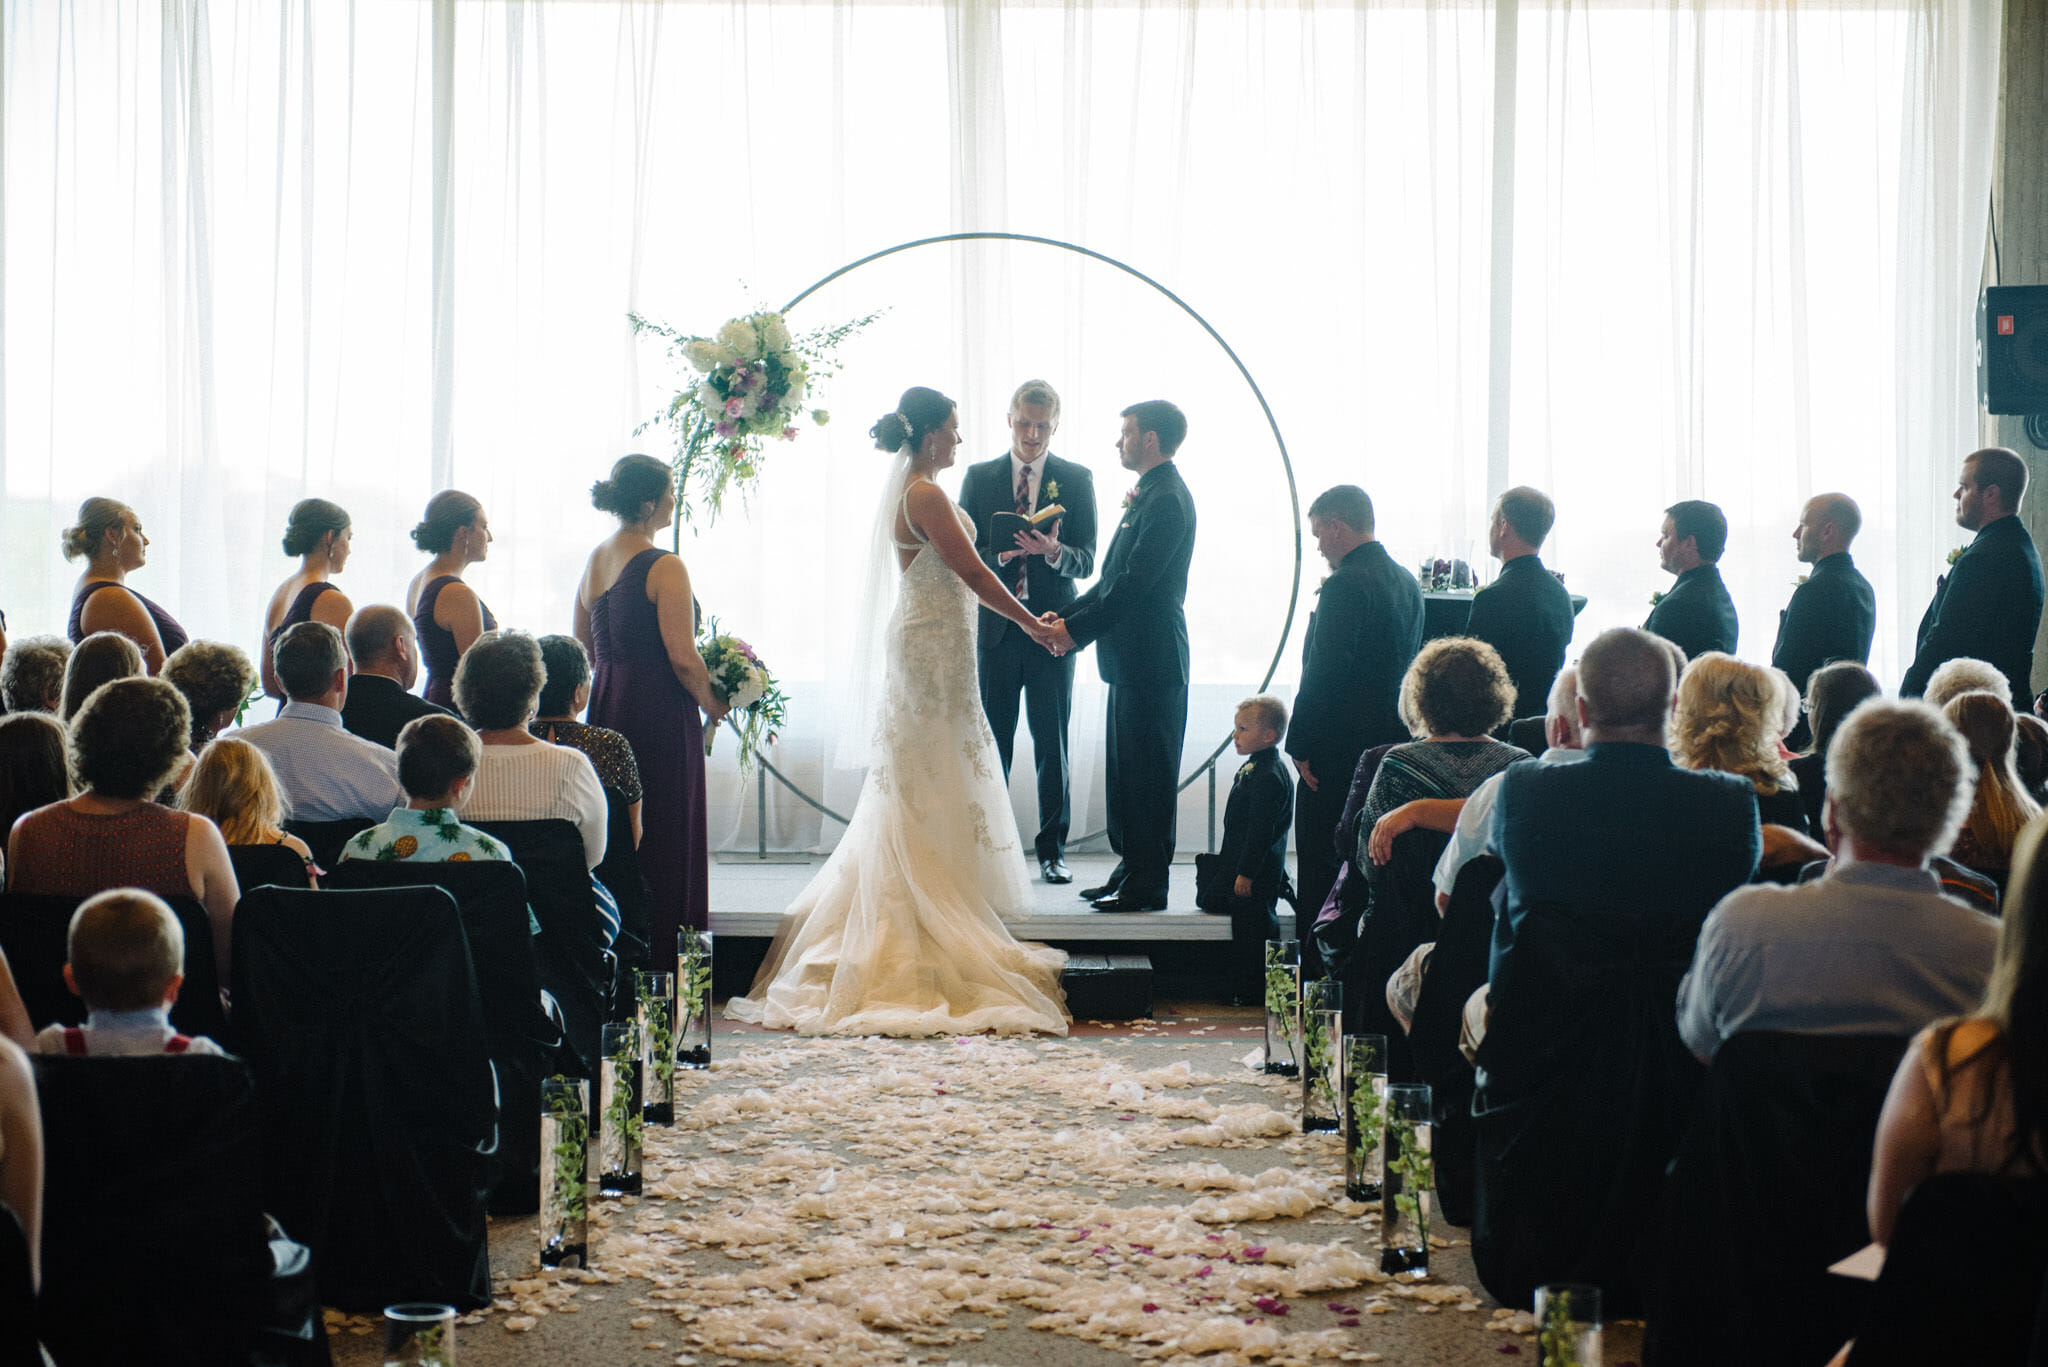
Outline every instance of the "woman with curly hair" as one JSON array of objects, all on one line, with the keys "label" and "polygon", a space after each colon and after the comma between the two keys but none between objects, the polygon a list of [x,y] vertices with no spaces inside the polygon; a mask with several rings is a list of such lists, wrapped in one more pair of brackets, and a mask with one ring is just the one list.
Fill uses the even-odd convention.
[{"label": "woman with curly hair", "polygon": [[1962,829],[1949,853],[1951,858],[2003,885],[2010,869],[2014,845],[2022,829],[2043,810],[2022,785],[2015,766],[2016,723],[2011,707],[1991,692],[1967,692],[1952,698],[1942,710],[1967,740],[1977,774],[1976,795]]},{"label": "woman with curly hair", "polygon": [[224,737],[207,742],[191,772],[179,804],[184,811],[210,819],[230,846],[280,845],[294,852],[305,865],[309,885],[317,886],[318,870],[309,847],[300,839],[282,830],[289,813],[288,803],[265,753],[253,744],[235,737]]},{"label": "woman with curly hair", "polygon": [[1489,735],[1511,717],[1517,689],[1494,647],[1471,637],[1444,637],[1426,643],[1403,677],[1398,711],[1416,740],[1390,748],[1380,762],[1367,793],[1352,867],[1367,874],[1368,898],[1354,925],[1339,917],[1315,926],[1318,947],[1343,983],[1346,1032],[1387,1034],[1395,1073],[1407,1075],[1405,1033],[1385,1001],[1388,979],[1419,944],[1435,938],[1438,927],[1431,874],[1449,838],[1441,832],[1408,831],[1390,843],[1384,863],[1372,860],[1371,838],[1382,817],[1414,800],[1467,798],[1485,780],[1528,754]]},{"label": "woman with curly hair", "polygon": [[192,714],[191,748],[195,753],[238,717],[257,681],[257,672],[241,648],[212,641],[194,641],[174,652],[165,663],[161,677],[172,683],[185,697]]},{"label": "woman with curly hair", "polygon": [[1695,658],[1686,668],[1679,683],[1671,730],[1670,750],[1674,762],[1685,769],[1723,771],[1748,780],[1756,791],[1760,818],[1763,824],[1783,826],[1805,835],[1808,831],[1806,812],[1790,768],[1779,749],[1780,695],[1770,671],[1712,650]]}]

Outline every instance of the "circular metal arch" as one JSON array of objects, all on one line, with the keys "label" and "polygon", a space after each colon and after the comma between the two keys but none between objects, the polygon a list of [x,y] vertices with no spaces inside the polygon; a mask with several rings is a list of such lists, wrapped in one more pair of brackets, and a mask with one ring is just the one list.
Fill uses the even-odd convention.
[{"label": "circular metal arch", "polygon": [[[1169,300],[1205,331],[1231,361],[1257,401],[1273,436],[1286,480],[1292,516],[1294,561],[1287,612],[1274,651],[1258,687],[1261,692],[1270,684],[1286,645],[1298,605],[1302,565],[1301,512],[1296,482],[1285,440],[1266,396],[1237,352],[1209,321],[1177,293],[1153,277],[1114,257],[1078,244],[1046,236],[996,231],[971,231],[944,234],[906,241],[871,253],[839,267],[796,294],[780,310],[786,315],[822,288],[865,265],[914,249],[945,244],[986,241],[1023,243],[1054,248],[1100,262],[1141,281]],[[765,756],[756,754],[756,762],[796,796],[822,814],[845,826],[849,819],[820,802],[773,765]],[[1181,792],[1210,770],[1231,740],[1227,736],[1176,787]],[[1106,828],[1072,838],[1071,843],[1080,843],[1106,835]],[[680,511],[674,533],[680,546]]]}]

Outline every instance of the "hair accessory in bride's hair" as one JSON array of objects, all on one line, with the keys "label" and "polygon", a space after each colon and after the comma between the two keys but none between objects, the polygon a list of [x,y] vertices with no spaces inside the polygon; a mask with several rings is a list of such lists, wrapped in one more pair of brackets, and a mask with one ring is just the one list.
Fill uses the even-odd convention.
[{"label": "hair accessory in bride's hair", "polygon": [[910,417],[899,410],[891,414],[902,423],[907,434],[916,432],[916,426]]}]

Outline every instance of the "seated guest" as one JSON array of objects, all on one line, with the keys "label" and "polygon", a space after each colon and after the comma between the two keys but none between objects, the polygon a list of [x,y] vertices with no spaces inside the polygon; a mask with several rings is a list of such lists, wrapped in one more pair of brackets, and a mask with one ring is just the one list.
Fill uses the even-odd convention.
[{"label": "seated guest", "polygon": [[290,627],[306,621],[320,621],[344,631],[354,609],[347,595],[330,581],[346,566],[352,544],[352,528],[348,512],[326,499],[310,498],[299,501],[291,510],[282,543],[285,555],[299,557],[301,566],[276,589],[266,607],[262,635],[266,666],[262,681],[265,694],[284,701],[285,694],[269,665],[277,638]]},{"label": "seated guest", "polygon": [[1741,777],[1751,783],[1762,822],[1807,832],[1806,814],[1787,763],[1779,754],[1779,705],[1777,687],[1769,671],[1719,652],[1708,652],[1693,659],[1682,675],[1671,725],[1670,755],[1683,769],[1716,770]]},{"label": "seated guest", "polygon": [[280,845],[297,855],[306,866],[309,885],[315,884],[318,871],[309,848],[301,839],[282,830],[288,813],[280,785],[263,751],[243,738],[231,736],[213,739],[201,752],[186,783],[179,805],[182,809],[212,820],[230,846]]},{"label": "seated guest", "polygon": [[1870,698],[1880,696],[1883,691],[1875,676],[1862,665],[1843,660],[1815,670],[1808,682],[1804,707],[1811,737],[1811,751],[1793,758],[1788,765],[1796,781],[1810,831],[1821,831],[1822,804],[1826,790],[1825,761],[1828,747],[1837,729],[1855,707]]},{"label": "seated guest", "polygon": [[1925,701],[1937,708],[1945,708],[1949,701],[1966,692],[1978,691],[1991,693],[2010,705],[2012,701],[2010,682],[2000,670],[1985,661],[1969,657],[1960,657],[1946,661],[1932,672],[1923,696]]},{"label": "seated guest", "polygon": [[7,713],[41,712],[56,713],[61,709],[64,672],[72,647],[63,637],[45,635],[20,638],[9,643],[0,664],[0,699]]},{"label": "seated guest", "polygon": [[348,621],[347,646],[354,663],[342,712],[343,725],[349,732],[381,746],[395,747],[399,732],[408,722],[423,716],[453,716],[449,710],[409,692],[418,677],[419,657],[413,622],[400,608],[380,604],[363,607]]},{"label": "seated guest", "polygon": [[[1382,815],[1414,799],[1465,798],[1483,781],[1527,754],[1489,737],[1508,717],[1516,693],[1499,654],[1489,645],[1470,637],[1446,637],[1426,642],[1404,676],[1400,709],[1418,740],[1391,748],[1381,761],[1369,791],[1353,866],[1367,872],[1369,900],[1354,929],[1340,924],[1317,928],[1325,961],[1343,967],[1345,1021],[1358,1032],[1400,1034],[1384,1002],[1387,980],[1419,944],[1435,936],[1431,874],[1445,845],[1440,835],[1417,842],[1404,852],[1388,848],[1389,859],[1373,862],[1369,835]],[[1406,1055],[1392,1039],[1397,1066]]]},{"label": "seated guest", "polygon": [[1827,756],[1829,798],[1823,821],[1835,858],[1822,878],[1793,888],[1757,884],[1732,891],[1708,917],[1678,996],[1678,1029],[1696,1056],[1707,1063],[1727,1038],[1744,1030],[1823,1034],[1912,1034],[1937,1019],[1971,1009],[1981,1000],[1998,937],[1997,920],[1946,896],[1928,860],[1952,839],[1971,803],[1971,767],[1966,743],[1939,713],[1923,703],[1877,701],[1860,706],[1840,727]]},{"label": "seated guest", "polygon": [[238,717],[256,683],[256,671],[246,655],[237,646],[207,641],[192,641],[173,653],[165,664],[161,675],[184,694],[193,714],[192,750],[198,750]]},{"label": "seated guest", "polygon": [[1797,753],[1787,744],[1802,720],[1802,698],[1787,672],[1769,666],[1765,671],[1770,680],[1776,705],[1777,719],[1774,727],[1779,757],[1789,762]]},{"label": "seated guest", "polygon": [[1736,612],[1717,565],[1725,550],[1728,533],[1726,517],[1716,504],[1690,499],[1667,508],[1657,543],[1661,569],[1678,577],[1669,591],[1653,596],[1653,609],[1643,628],[1674,643],[1690,659],[1711,651],[1735,653],[1740,629]]},{"label": "seated guest", "polygon": [[66,663],[59,713],[60,719],[68,724],[73,719],[88,697],[101,685],[115,679],[142,676],[144,672],[142,653],[128,637],[114,632],[100,632],[86,638],[73,649]]},{"label": "seated guest", "polygon": [[1579,764],[1519,764],[1507,771],[1494,809],[1494,840],[1506,865],[1489,964],[1490,1023],[1477,1051],[1478,1087],[1473,1104],[1479,1169],[1472,1253],[1482,1282],[1505,1306],[1526,1307],[1539,1284],[1579,1280],[1604,1287],[1610,1314],[1627,1315],[1641,1303],[1636,1255],[1647,1237],[1665,1167],[1675,1151],[1702,1071],[1679,1037],[1671,1007],[1708,911],[1755,872],[1761,845],[1754,789],[1735,775],[1679,769],[1663,746],[1676,692],[1671,654],[1648,632],[1613,629],[1596,637],[1579,659],[1578,706],[1588,753]]},{"label": "seated guest", "polygon": [[89,1021],[82,1027],[49,1025],[36,1038],[40,1053],[108,1057],[190,1053],[217,1055],[225,1052],[206,1036],[184,1037],[169,1023],[168,1014],[183,984],[184,932],[174,912],[158,897],[139,889],[119,888],[88,898],[72,916],[67,937],[66,985],[87,1004]]},{"label": "seated guest", "polygon": [[264,752],[282,787],[294,819],[321,822],[362,818],[376,820],[402,802],[395,753],[343,730],[340,709],[348,689],[349,661],[340,632],[324,622],[305,622],[282,633],[273,653],[275,672],[290,698],[275,720],[243,728],[240,737]]},{"label": "seated guest", "polygon": [[[71,790],[66,754],[66,735],[63,726],[45,712],[25,712],[0,718],[0,833],[11,829],[15,821],[25,813],[70,798]],[[0,860],[0,872],[5,870],[4,860]]]},{"label": "seated guest", "polygon": [[127,506],[113,499],[94,497],[81,504],[77,522],[62,533],[61,546],[67,561],[85,557],[88,563],[76,586],[66,635],[75,645],[96,632],[113,631],[128,637],[140,650],[148,674],[158,673],[167,657],[189,640],[186,632],[166,610],[126,585],[126,576],[144,565],[150,540],[143,534],[139,517]]},{"label": "seated guest", "polygon": [[2048,723],[2030,713],[2016,713],[2015,718],[2015,769],[2022,788],[2038,804],[2048,804]]},{"label": "seated guest", "polygon": [[539,644],[525,632],[497,631],[482,633],[456,666],[453,693],[457,705],[475,729],[484,748],[465,814],[475,821],[504,821],[561,818],[575,823],[582,837],[587,867],[595,868],[604,858],[607,839],[607,811],[602,787],[588,758],[576,749],[544,743],[526,728],[535,713],[545,677]]},{"label": "seated guest", "polygon": [[37,1090],[28,1056],[19,1043],[0,1037],[0,1202],[13,1211],[25,1235],[32,1289],[39,1285],[39,1264],[44,1158],[43,1135]]},{"label": "seated guest", "polygon": [[397,752],[399,781],[407,797],[405,806],[393,809],[385,821],[353,836],[344,848],[341,858],[404,862],[459,862],[508,860],[512,856],[500,842],[460,821],[457,814],[470,794],[482,750],[475,732],[454,716],[438,715],[416,718],[399,732]]},{"label": "seated guest", "polygon": [[1937,1173],[1970,1172],[2035,1179],[2048,1178],[2048,1072],[2043,1055],[2048,1037],[2038,1026],[2048,1005],[2048,864],[2041,851],[2048,824],[2036,820],[2023,835],[2015,851],[2014,876],[1985,996],[1970,1014],[1930,1026],[1915,1039],[1898,1068],[1878,1123],[1868,1199],[1870,1234],[1880,1244],[1889,1243],[1907,1196],[1920,1181]]},{"label": "seated guest", "polygon": [[555,634],[539,637],[545,680],[537,706],[538,715],[528,727],[539,739],[581,751],[590,760],[609,801],[622,806],[636,847],[642,835],[642,791],[635,754],[624,734],[609,728],[587,725],[578,721],[588,705],[591,691],[591,665],[582,643],[571,636]]},{"label": "seated guest", "polygon": [[79,795],[21,816],[12,829],[7,852],[8,891],[27,894],[83,897],[112,888],[136,888],[165,897],[192,897],[204,905],[211,921],[220,982],[229,981],[230,933],[239,891],[222,835],[211,822],[157,804],[150,799],[189,758],[190,712],[182,694],[161,679],[130,678],[102,685],[82,706],[69,732],[69,762]]},{"label": "seated guest", "polygon": [[2004,884],[2013,847],[2022,828],[2041,813],[2041,808],[2021,785],[2014,764],[2015,719],[2011,708],[1992,693],[1969,691],[1950,700],[1943,712],[1965,738],[1976,773],[1975,798],[1949,852],[1958,863]]}]

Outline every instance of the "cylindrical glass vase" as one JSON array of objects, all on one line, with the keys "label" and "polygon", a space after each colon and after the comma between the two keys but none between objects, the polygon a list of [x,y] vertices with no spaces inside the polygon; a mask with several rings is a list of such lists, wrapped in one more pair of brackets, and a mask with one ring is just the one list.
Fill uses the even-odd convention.
[{"label": "cylindrical glass vase", "polygon": [[1381,1272],[1397,1279],[1418,1281],[1428,1276],[1430,1204],[1433,1181],[1431,1088],[1424,1085],[1391,1085],[1386,1090],[1384,1141],[1385,1157],[1381,1220]]},{"label": "cylindrical glass vase", "polygon": [[675,1038],[674,1056],[677,1067],[688,1070],[709,1069],[711,1061],[713,934],[685,926],[678,932],[678,962],[676,979]]},{"label": "cylindrical glass vase", "polygon": [[554,1076],[541,1081],[541,1202],[538,1228],[541,1264],[545,1267],[584,1267],[588,1265],[588,1207],[589,1125],[588,1085],[585,1079]]},{"label": "cylindrical glass vase", "polygon": [[647,1124],[670,1125],[674,1123],[674,1082],[676,1067],[674,1032],[674,975],[666,972],[637,972],[634,976],[637,1002],[636,1017],[642,1048],[643,1079],[645,1087],[643,1118]]},{"label": "cylindrical glass vase", "polygon": [[599,1193],[606,1196],[637,1195],[642,1191],[642,1054],[637,1023],[631,1020],[604,1024],[601,1033],[598,1164]]},{"label": "cylindrical glass vase", "polygon": [[1537,1288],[1534,1303],[1541,1367],[1601,1367],[1603,1352],[1602,1294],[1599,1288],[1586,1285],[1548,1285]]},{"label": "cylindrical glass vase", "polygon": [[1294,1078],[1299,1072],[1300,941],[1291,940],[1267,940],[1265,947],[1265,1073]]},{"label": "cylindrical glass vase", "polygon": [[1301,1035],[1302,1129],[1304,1133],[1339,1131],[1342,1125],[1342,985],[1334,979],[1323,979],[1303,984],[1301,1008]]},{"label": "cylindrical glass vase", "polygon": [[1343,1084],[1345,1097],[1345,1195],[1354,1202],[1375,1202],[1381,1199],[1384,1168],[1384,1110],[1387,1087],[1387,1039],[1381,1034],[1347,1036],[1344,1042]]},{"label": "cylindrical glass vase", "polygon": [[450,1305],[426,1303],[405,1303],[385,1307],[383,1367],[457,1367],[454,1327],[457,1311]]}]

